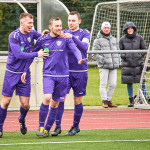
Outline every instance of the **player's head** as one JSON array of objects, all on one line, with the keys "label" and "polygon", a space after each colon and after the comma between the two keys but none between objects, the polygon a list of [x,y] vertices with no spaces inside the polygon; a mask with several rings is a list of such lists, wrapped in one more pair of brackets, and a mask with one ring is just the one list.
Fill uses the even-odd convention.
[{"label": "player's head", "polygon": [[71,31],[73,31],[73,32],[78,30],[79,28],[79,26],[81,22],[81,17],[79,13],[80,12],[75,11],[71,11],[69,14],[68,19],[68,26]]},{"label": "player's head", "polygon": [[20,20],[20,31],[24,34],[30,33],[31,30],[33,26],[33,16],[31,14],[27,13],[21,13],[19,18]]},{"label": "player's head", "polygon": [[108,21],[104,21],[106,22],[103,22],[101,26],[101,31],[102,29],[103,33],[108,34],[110,33],[110,30],[111,26],[109,22]]},{"label": "player's head", "polygon": [[50,35],[53,37],[56,37],[60,35],[62,31],[62,22],[60,18],[58,17],[54,17],[50,19],[49,22],[49,28],[51,32],[50,31]]}]

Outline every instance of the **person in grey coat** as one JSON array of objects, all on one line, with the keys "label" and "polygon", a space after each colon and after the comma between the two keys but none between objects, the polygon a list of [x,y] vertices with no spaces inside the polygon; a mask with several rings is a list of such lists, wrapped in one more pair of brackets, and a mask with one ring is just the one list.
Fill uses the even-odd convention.
[{"label": "person in grey coat", "polygon": [[[127,84],[127,88],[129,99],[129,103],[128,107],[132,107],[134,106],[133,89],[133,83],[140,83],[140,80],[143,67],[143,60],[142,60],[145,54],[141,53],[129,53],[125,54],[121,54],[122,62],[122,71],[121,76],[122,84]],[[147,49],[146,46],[146,44],[142,36],[138,34],[136,34],[137,29],[134,23],[132,22],[126,22],[124,26],[123,30],[125,34],[120,40],[119,43],[120,50],[132,50]],[[143,84],[143,88],[145,88],[146,90],[145,84]]]},{"label": "person in grey coat", "polygon": [[[100,75],[100,93],[103,105],[101,105],[105,108],[112,107],[116,107],[118,106],[111,103],[111,98],[113,93],[116,86],[117,76],[117,69],[119,66],[120,61],[120,57],[119,54],[114,54],[108,53],[110,54],[93,54],[93,58],[98,62],[98,66]],[[110,32],[111,26],[109,22],[103,22],[101,26],[101,31],[99,31],[97,37],[94,41],[92,49],[93,51],[110,50],[119,50],[119,46],[118,46],[116,38],[112,36]],[[109,79],[109,82],[108,89],[106,89],[107,83]]]}]

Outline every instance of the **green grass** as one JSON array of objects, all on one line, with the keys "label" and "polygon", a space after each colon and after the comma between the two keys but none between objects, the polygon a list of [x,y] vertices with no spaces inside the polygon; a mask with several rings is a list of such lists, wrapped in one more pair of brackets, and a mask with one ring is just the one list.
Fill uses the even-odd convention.
[{"label": "green grass", "polygon": [[[88,73],[88,79],[87,90],[87,94],[84,98],[83,101],[83,105],[86,106],[98,106],[102,104],[100,95],[99,90],[100,79],[99,75],[99,71],[96,66],[89,66]],[[112,101],[114,104],[121,105],[128,105],[129,101],[127,91],[127,85],[125,84],[121,84],[121,69],[118,69],[117,72],[117,85],[114,92],[112,97]],[[137,92],[137,91],[139,84],[133,84],[134,94],[134,96]]]},{"label": "green grass", "polygon": [[[5,132],[3,138],[0,138],[0,150],[49,150],[47,149],[54,150],[106,150],[149,150],[150,142],[150,129],[101,129],[99,130],[82,130],[81,132],[74,136],[69,137],[64,135],[67,131],[63,131],[60,135],[56,137],[51,137],[45,138],[40,139],[35,136],[36,132],[29,132],[25,135],[21,135],[21,133],[19,132]],[[149,141],[144,141],[144,140],[148,140]],[[10,144],[12,145],[7,145]]]}]

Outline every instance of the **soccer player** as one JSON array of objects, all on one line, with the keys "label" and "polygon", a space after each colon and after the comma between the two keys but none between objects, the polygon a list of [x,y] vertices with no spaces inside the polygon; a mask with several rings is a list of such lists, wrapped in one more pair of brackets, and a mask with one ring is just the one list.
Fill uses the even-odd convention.
[{"label": "soccer player", "polygon": [[11,101],[14,90],[16,90],[16,95],[19,95],[20,103],[21,103],[20,110],[20,115],[19,120],[20,126],[20,130],[22,134],[26,134],[27,130],[26,124],[25,123],[25,118],[29,109],[30,86],[30,70],[27,71],[26,85],[21,82],[21,76],[24,71],[24,68],[26,64],[27,60],[36,57],[44,57],[49,55],[47,54],[43,51],[42,50],[37,53],[37,52],[30,53],[32,46],[32,44],[34,39],[38,39],[41,35],[41,34],[32,29],[33,25],[33,17],[31,14],[27,13],[22,13],[19,18],[20,20],[20,27],[14,31],[10,33],[9,37],[9,41],[8,50],[9,51],[8,56],[5,73],[3,85],[2,94],[3,95],[0,107],[0,137],[2,137],[3,133],[3,126],[7,113],[7,109]]},{"label": "soccer player", "polygon": [[[69,56],[69,80],[67,92],[69,94],[70,89],[72,88],[74,92],[74,105],[75,103],[74,110],[74,114],[73,125],[70,130],[66,134],[67,136],[74,135],[79,132],[80,132],[79,125],[80,120],[83,112],[83,108],[82,101],[84,95],[85,97],[86,93],[86,89],[88,76],[87,71],[88,69],[87,62],[82,64],[83,65],[79,65],[75,57],[70,50],[68,54]],[[68,17],[68,24],[69,30],[63,31],[66,33],[66,37],[71,37],[77,47],[80,51],[82,55],[82,58],[87,58],[87,49],[89,44],[90,38],[90,32],[87,30],[79,28],[80,22],[81,24],[81,19],[80,14],[76,11],[71,11]],[[60,102],[58,109],[58,114],[56,118],[56,127],[54,131],[51,135],[54,136],[56,136],[61,133],[61,121],[64,110],[64,102]]]},{"label": "soccer player", "polygon": [[[49,51],[49,56],[44,60],[43,69],[43,87],[44,97],[43,102],[40,107],[39,116],[39,128],[37,132],[37,136],[40,137],[47,137],[49,136],[49,132],[56,118],[59,102],[63,101],[65,96],[67,92],[67,88],[69,75],[68,52],[71,51],[73,56],[75,54],[75,58],[79,65],[80,64],[86,61],[88,59],[82,59],[81,53],[80,52],[75,45],[72,39],[70,38],[61,38],[59,37],[62,32],[62,21],[57,17],[50,19],[49,24],[50,34],[46,34],[46,35],[38,39],[33,50],[34,51],[38,51],[39,49],[43,49]],[[49,114],[48,114],[49,106],[49,105],[51,101],[51,105],[50,109]],[[44,128],[44,126],[47,115],[48,115],[48,116],[46,124]],[[21,78],[25,80],[25,77]]]}]

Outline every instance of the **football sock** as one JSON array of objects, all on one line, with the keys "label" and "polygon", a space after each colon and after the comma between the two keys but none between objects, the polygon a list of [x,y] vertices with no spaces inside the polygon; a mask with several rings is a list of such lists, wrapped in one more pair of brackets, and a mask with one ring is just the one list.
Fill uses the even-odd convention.
[{"label": "football sock", "polygon": [[74,128],[78,128],[79,127],[79,123],[83,112],[83,106],[81,102],[79,105],[75,105],[74,112],[74,117],[73,126]]},{"label": "football sock", "polygon": [[59,127],[61,127],[61,123],[62,117],[64,110],[64,102],[60,102],[58,108],[56,119],[55,123],[56,121],[56,126]]},{"label": "football sock", "polygon": [[50,110],[47,121],[45,128],[46,131],[47,129],[48,133],[54,123],[55,122],[58,109],[58,107],[56,108],[52,108],[51,106]]},{"label": "football sock", "polygon": [[49,109],[49,105],[45,105],[42,103],[40,107],[39,116],[39,127],[44,127],[45,121],[46,120]]},{"label": "football sock", "polygon": [[0,106],[0,128],[3,132],[3,125],[6,118],[7,112],[7,108],[5,109],[1,108],[1,104]]},{"label": "football sock", "polygon": [[27,112],[30,110],[28,109],[26,110],[20,106],[20,114],[19,121],[21,122],[25,122],[25,118],[27,114]]}]

